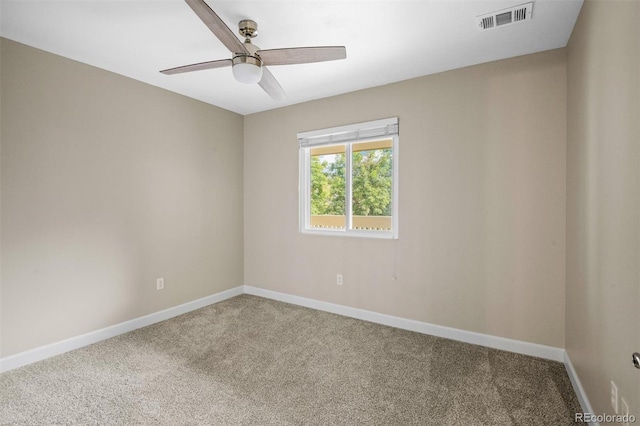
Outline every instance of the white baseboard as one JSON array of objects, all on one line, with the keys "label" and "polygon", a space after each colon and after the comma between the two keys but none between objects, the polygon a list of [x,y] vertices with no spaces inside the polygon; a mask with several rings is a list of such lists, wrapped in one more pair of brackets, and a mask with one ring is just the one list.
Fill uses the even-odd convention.
[{"label": "white baseboard", "polygon": [[564,349],[474,332],[437,325],[374,312],[287,294],[245,285],[244,293],[258,296],[332,313],[407,330],[493,348],[542,358],[560,362],[565,362],[565,353]]},{"label": "white baseboard", "polygon": [[[570,358],[567,352],[565,350],[564,357],[564,362],[565,368],[569,377],[582,409],[583,413],[588,413],[595,414],[584,389],[575,370]],[[600,423],[589,423],[593,426],[598,426]]]},{"label": "white baseboard", "polygon": [[[315,309],[354,318],[407,330],[512,352],[563,362],[584,413],[594,413],[585,391],[580,381],[568,354],[564,349],[452,328],[403,318],[360,309],[244,285],[125,322],[0,359],[0,373],[39,361],[113,337],[219,302],[244,293]],[[598,426],[597,422],[591,425]]]},{"label": "white baseboard", "polygon": [[[245,293],[363,320],[421,333],[537,357],[565,363],[583,408],[590,408],[586,395],[581,387],[564,349],[442,326],[379,313],[287,294],[245,285],[234,288],[209,296],[115,325],[0,359],[0,372],[7,371],[76,349],[168,319],[224,300]],[[587,402],[586,407],[583,401]]]},{"label": "white baseboard", "polygon": [[24,366],[41,360],[73,350],[162,321],[225,300],[243,293],[243,285],[212,295],[160,311],[98,330],[30,350],[0,359],[0,373]]}]

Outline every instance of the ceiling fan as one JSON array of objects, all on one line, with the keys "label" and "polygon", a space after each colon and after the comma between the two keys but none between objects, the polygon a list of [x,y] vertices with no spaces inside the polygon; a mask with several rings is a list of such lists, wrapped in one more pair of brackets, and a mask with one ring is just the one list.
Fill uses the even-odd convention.
[{"label": "ceiling fan", "polygon": [[280,100],[284,98],[285,94],[282,88],[266,66],[310,63],[346,59],[346,47],[340,46],[303,47],[261,50],[258,46],[251,43],[251,38],[257,37],[257,23],[251,20],[243,20],[239,22],[239,32],[245,39],[244,43],[239,40],[217,14],[202,0],[184,0],[196,14],[232,54],[232,58],[192,64],[164,70],[159,72],[167,75],[232,66],[232,71],[236,80],[242,83],[251,84],[258,83],[261,88],[275,100]]}]

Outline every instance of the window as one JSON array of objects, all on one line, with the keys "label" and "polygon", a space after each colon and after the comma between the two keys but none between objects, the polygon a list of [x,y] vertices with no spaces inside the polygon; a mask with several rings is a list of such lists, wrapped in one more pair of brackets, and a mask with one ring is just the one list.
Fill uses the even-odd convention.
[{"label": "window", "polygon": [[397,194],[398,158],[398,118],[391,118],[327,129],[298,133],[300,156],[300,230],[304,233],[390,238],[398,238]]}]

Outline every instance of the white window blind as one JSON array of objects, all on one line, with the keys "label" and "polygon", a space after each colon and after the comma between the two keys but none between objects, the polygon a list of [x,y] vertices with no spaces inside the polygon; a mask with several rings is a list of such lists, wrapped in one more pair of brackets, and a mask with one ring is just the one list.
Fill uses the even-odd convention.
[{"label": "white window blind", "polygon": [[398,117],[384,119],[362,123],[352,124],[333,128],[304,132],[297,134],[300,147],[303,148],[349,142],[354,142],[380,138],[388,136],[393,136],[398,134]]}]

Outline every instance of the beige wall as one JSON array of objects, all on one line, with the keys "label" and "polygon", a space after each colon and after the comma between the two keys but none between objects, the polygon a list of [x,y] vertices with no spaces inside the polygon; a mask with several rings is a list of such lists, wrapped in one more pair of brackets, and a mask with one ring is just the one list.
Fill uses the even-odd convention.
[{"label": "beige wall", "polygon": [[614,380],[633,413],[640,418],[640,371],[632,367],[631,352],[640,351],[640,128],[638,124],[640,119],[640,1],[595,2],[587,0],[584,5],[568,46],[567,242],[566,348],[595,411],[612,413],[609,396],[610,380]]},{"label": "beige wall", "polygon": [[[225,290],[243,284],[242,166],[243,117],[142,83],[3,39],[1,46],[2,137],[1,180],[2,218],[2,357],[71,337]],[[155,290],[156,277],[165,277],[164,291]]]},{"label": "beige wall", "polygon": [[[557,50],[467,68],[246,116],[244,161],[245,221],[245,284],[311,298],[437,324],[558,347],[564,347],[566,71],[565,50]],[[298,165],[297,132],[393,116],[400,117],[400,237],[398,241],[304,235],[298,233]],[[344,274],[344,286],[336,286],[336,273]]]},{"label": "beige wall", "polygon": [[2,357],[3,349],[3,319],[2,286],[1,282],[2,272],[2,229],[1,225],[2,209],[1,184],[2,180],[1,178],[2,174],[1,170],[2,158],[2,116],[1,112],[2,108],[2,92],[1,88],[2,74],[2,44],[0,41],[0,358]]}]

